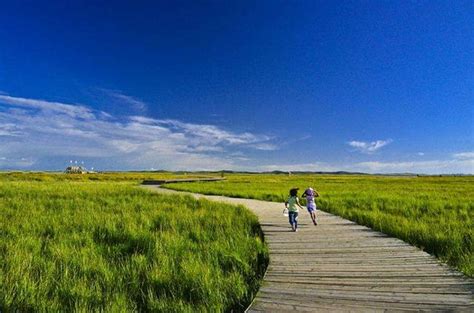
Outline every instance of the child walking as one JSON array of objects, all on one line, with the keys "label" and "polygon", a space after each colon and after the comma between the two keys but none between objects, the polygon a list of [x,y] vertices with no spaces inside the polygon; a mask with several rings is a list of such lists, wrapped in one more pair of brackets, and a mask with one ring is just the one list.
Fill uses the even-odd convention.
[{"label": "child walking", "polygon": [[320,196],[318,192],[309,186],[304,192],[301,197],[306,197],[308,214],[309,213],[314,225],[316,226],[317,224],[316,218],[316,214],[315,212],[317,207],[315,202],[315,198]]},{"label": "child walking", "polygon": [[298,188],[294,188],[290,189],[290,195],[288,199],[285,203],[285,206],[288,210],[289,222],[291,226],[293,231],[296,232],[297,230],[297,226],[298,214],[299,208],[303,209],[299,202],[299,200],[297,196]]}]

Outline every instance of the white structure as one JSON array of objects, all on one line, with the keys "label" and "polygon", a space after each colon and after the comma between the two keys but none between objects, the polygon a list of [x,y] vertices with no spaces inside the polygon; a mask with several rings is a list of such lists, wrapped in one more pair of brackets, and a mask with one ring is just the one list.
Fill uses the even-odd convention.
[{"label": "white structure", "polygon": [[88,172],[87,169],[81,166],[68,166],[65,171],[65,173],[72,174],[86,174]]}]

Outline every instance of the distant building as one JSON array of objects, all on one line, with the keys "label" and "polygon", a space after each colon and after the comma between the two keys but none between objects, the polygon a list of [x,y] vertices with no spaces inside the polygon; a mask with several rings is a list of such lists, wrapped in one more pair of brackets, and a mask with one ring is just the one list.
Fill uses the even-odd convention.
[{"label": "distant building", "polygon": [[65,171],[65,173],[72,174],[86,174],[88,172],[87,169],[81,166],[68,166]]}]

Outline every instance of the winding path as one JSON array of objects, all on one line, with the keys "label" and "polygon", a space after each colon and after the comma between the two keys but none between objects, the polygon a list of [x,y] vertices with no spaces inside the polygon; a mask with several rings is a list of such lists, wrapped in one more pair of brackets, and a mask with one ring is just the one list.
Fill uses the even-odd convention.
[{"label": "winding path", "polygon": [[[258,216],[270,250],[270,263],[262,285],[248,312],[286,312],[290,311],[311,312],[348,312],[415,311],[474,312],[474,280],[442,264],[434,257],[400,240],[370,229],[334,215],[318,211],[319,225],[313,226],[307,212],[301,212],[299,232],[292,233],[286,218],[282,216],[282,204],[264,201],[192,194],[196,197],[246,206]],[[179,193],[157,186],[143,186],[148,189],[163,193]]]}]

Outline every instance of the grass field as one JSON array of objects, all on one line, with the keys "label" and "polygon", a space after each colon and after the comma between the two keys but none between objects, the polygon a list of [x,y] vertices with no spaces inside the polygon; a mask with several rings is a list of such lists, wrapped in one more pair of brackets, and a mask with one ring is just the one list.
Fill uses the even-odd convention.
[{"label": "grass field", "polygon": [[[155,194],[136,187],[136,183],[88,181],[90,176],[79,175],[35,174],[30,176],[20,173],[0,175],[0,312],[38,312],[105,311],[109,312],[144,311],[168,312],[205,311],[242,311],[249,303],[257,290],[268,261],[268,254],[256,216],[244,208],[185,197]],[[134,173],[124,178],[99,176],[99,180],[129,180],[131,175],[136,179],[151,175]]]},{"label": "grass field", "polygon": [[316,188],[322,195],[317,201],[318,207],[322,210],[336,214],[403,240],[417,246],[434,255],[472,277],[474,273],[474,177],[405,177],[354,175],[309,175],[246,174],[228,174],[227,181],[199,183],[182,183],[166,185],[167,188],[203,193],[283,202],[287,197],[289,188],[300,187],[302,192],[309,185]]},{"label": "grass field", "polygon": [[0,172],[0,181],[40,181],[44,182],[67,181],[101,181],[120,182],[118,181],[127,182],[140,182],[144,180],[158,180],[180,178],[191,178],[214,177],[214,175],[205,173],[187,173],[183,172],[179,173],[173,172],[110,172],[86,174],[66,174],[59,172]]}]

